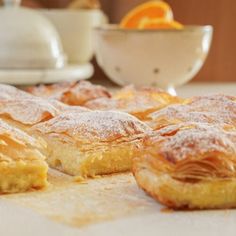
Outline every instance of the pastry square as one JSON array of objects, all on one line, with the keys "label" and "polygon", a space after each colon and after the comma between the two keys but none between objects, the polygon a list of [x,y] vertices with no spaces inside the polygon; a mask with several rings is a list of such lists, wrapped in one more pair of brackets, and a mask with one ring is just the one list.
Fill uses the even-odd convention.
[{"label": "pastry square", "polygon": [[152,135],[146,137],[142,147],[137,151],[134,159],[133,172],[139,186],[161,203],[169,207],[176,209],[181,209],[185,208],[192,209],[209,209],[232,208],[236,207],[236,130],[234,126],[215,126],[205,123],[198,123],[189,122],[185,123],[180,123],[176,125],[171,125],[154,132]]},{"label": "pastry square", "polygon": [[71,175],[85,177],[93,177],[97,175],[109,174],[126,171],[130,170],[132,162],[134,148],[140,145],[140,141],[144,134],[151,131],[149,127],[134,117],[126,113],[111,111],[91,111],[79,113],[78,112],[70,113],[66,113],[56,117],[46,122],[41,123],[32,127],[32,132],[41,137],[48,143],[48,149],[46,155],[49,166]]},{"label": "pastry square", "polygon": [[0,193],[12,193],[23,192],[32,189],[40,189],[47,186],[47,174],[48,166],[45,161],[45,157],[40,153],[39,149],[42,148],[43,143],[31,137],[22,131],[16,128],[12,127],[0,119]]}]

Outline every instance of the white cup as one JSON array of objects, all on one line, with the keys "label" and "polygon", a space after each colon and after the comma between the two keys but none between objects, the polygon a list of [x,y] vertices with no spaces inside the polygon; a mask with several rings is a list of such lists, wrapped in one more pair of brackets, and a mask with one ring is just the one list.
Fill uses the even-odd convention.
[{"label": "white cup", "polygon": [[92,57],[94,52],[92,40],[92,28],[98,26],[105,22],[106,22],[106,18],[102,11],[98,9],[93,10],[89,10],[59,9],[53,9],[51,10],[43,10],[42,13],[53,23],[56,28],[58,32],[62,42],[63,48],[68,58],[68,62],[71,64],[82,64],[86,63],[90,61]]}]

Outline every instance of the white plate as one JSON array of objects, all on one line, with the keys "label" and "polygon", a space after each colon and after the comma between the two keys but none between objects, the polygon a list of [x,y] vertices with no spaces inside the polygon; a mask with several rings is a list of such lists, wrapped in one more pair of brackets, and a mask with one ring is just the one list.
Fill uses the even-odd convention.
[{"label": "white plate", "polygon": [[54,83],[62,81],[87,79],[91,77],[93,75],[94,69],[92,65],[93,64],[87,63],[89,64],[77,65],[69,65],[64,68],[43,70],[44,69],[38,70],[0,70],[0,83],[5,83],[15,85],[29,85],[43,83]]}]

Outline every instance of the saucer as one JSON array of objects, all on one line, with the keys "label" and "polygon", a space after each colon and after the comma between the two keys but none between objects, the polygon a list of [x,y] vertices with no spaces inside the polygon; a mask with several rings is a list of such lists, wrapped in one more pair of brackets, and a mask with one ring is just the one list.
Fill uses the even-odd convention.
[{"label": "saucer", "polygon": [[54,83],[63,81],[78,80],[82,80],[90,78],[93,75],[94,71],[93,65],[89,63],[81,65],[67,65],[66,67],[58,69],[41,69],[27,70],[23,69],[5,70],[0,70],[0,83],[4,83],[14,85],[32,85],[42,83]]}]

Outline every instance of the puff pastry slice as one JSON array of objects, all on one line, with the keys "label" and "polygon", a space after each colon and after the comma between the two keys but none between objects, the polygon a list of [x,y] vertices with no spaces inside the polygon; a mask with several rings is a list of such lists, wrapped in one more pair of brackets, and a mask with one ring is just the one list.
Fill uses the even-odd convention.
[{"label": "puff pastry slice", "polygon": [[139,144],[139,142],[144,133],[150,131],[149,127],[134,117],[125,113],[113,111],[89,111],[91,112],[73,113],[66,113],[32,127],[32,131],[44,139],[48,143],[47,161],[51,167],[62,171],[71,175],[76,175],[84,177],[92,177],[97,175],[108,174],[130,170],[133,156],[134,147]]},{"label": "puff pastry slice", "polygon": [[168,126],[155,132],[144,140],[144,148],[137,150],[134,160],[133,172],[139,186],[156,199],[163,204],[169,207],[177,209],[187,208],[192,209],[208,209],[229,208],[236,207],[236,132],[235,127],[231,126],[223,127],[206,124],[189,122]]}]

